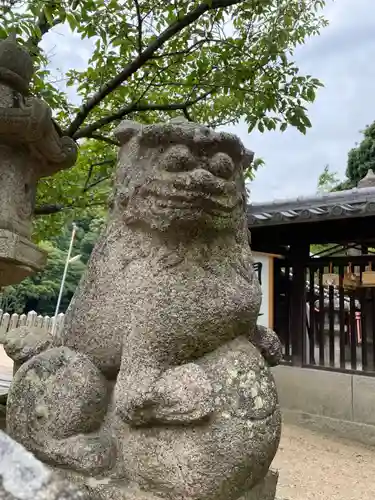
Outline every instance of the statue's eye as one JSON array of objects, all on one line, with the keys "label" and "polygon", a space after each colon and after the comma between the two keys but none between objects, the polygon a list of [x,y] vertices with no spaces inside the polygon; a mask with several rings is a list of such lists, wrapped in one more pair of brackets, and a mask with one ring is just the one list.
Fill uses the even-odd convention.
[{"label": "statue's eye", "polygon": [[192,170],[196,167],[196,161],[189,148],[183,145],[177,145],[170,147],[160,159],[160,163],[161,167],[169,172],[180,172]]},{"label": "statue's eye", "polygon": [[227,154],[223,153],[216,153],[211,159],[209,165],[209,169],[211,173],[226,180],[230,179],[233,175],[235,170],[235,166],[233,161]]}]

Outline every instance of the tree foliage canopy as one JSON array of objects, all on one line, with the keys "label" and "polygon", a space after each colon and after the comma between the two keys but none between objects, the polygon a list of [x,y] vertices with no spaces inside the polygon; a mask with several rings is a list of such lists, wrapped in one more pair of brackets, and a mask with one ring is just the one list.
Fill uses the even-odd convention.
[{"label": "tree foliage canopy", "polygon": [[351,187],[357,186],[358,182],[365,177],[369,169],[375,170],[375,122],[368,126],[367,126],[363,132],[364,137],[360,143],[354,148],[349,151],[348,156],[348,161],[346,175],[349,181]]},{"label": "tree foliage canopy", "polygon": [[331,172],[328,166],[325,167],[322,173],[319,177],[318,184],[318,190],[329,191],[340,191],[352,189],[358,185],[358,182],[364,178],[369,170],[371,169],[375,172],[375,122],[365,128],[363,132],[363,140],[348,152],[347,168],[345,172],[346,176],[345,180],[339,181],[337,172]]},{"label": "tree foliage canopy", "polygon": [[337,172],[331,172],[329,165],[325,165],[323,171],[320,175],[318,179],[317,187],[318,193],[322,193],[321,194],[332,191],[338,185],[339,179]]},{"label": "tree foliage canopy", "polygon": [[[279,129],[283,131],[290,125],[305,133],[310,126],[306,106],[313,101],[320,82],[310,75],[302,75],[294,61],[294,49],[315,34],[327,23],[320,14],[325,0],[175,0],[164,2],[148,0],[3,0],[0,4],[0,39],[12,34],[33,54],[37,70],[33,82],[33,92],[47,101],[53,109],[55,119],[64,132],[83,144],[77,167],[40,183],[37,212],[41,214],[56,213],[65,208],[92,206],[103,202],[106,183],[113,168],[115,142],[110,134],[118,122],[125,117],[149,123],[182,113],[189,119],[205,123],[213,127],[236,123],[243,117],[251,131],[256,127],[261,131]],[[48,63],[47,54],[39,47],[43,36],[63,24],[81,38],[91,40],[92,51],[86,69],[81,71],[71,68],[65,76],[68,86],[74,90],[80,103],[70,102],[66,93],[53,81],[54,75]],[[55,227],[63,221],[55,217]]]},{"label": "tree foliage canopy", "polygon": [[[59,236],[53,238],[47,242],[41,242],[40,246],[48,252],[48,262],[46,268],[41,272],[27,278],[17,285],[6,287],[0,295],[0,308],[10,313],[26,313],[31,310],[36,310],[40,314],[52,316],[54,314],[66,260],[71,237],[71,225],[67,225]],[[78,229],[73,249],[72,256],[80,255],[80,259],[72,262],[69,266],[61,303],[60,312],[64,312],[68,306],[85,268],[102,225],[103,219],[95,219],[88,218],[78,220]]]}]

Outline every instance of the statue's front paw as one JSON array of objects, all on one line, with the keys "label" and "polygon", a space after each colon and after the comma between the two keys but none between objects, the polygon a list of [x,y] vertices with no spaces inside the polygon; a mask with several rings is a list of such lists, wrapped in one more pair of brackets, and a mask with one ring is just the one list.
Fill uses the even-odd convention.
[{"label": "statue's front paw", "polygon": [[123,419],[136,426],[157,423],[181,424],[201,420],[211,414],[213,410],[212,386],[203,370],[197,365],[191,363],[171,369],[163,373],[149,390],[142,397],[139,393],[132,401],[128,401],[124,404],[124,400],[117,403],[117,409]]},{"label": "statue's front paw", "polygon": [[155,384],[154,391],[155,398],[159,403],[154,410],[155,417],[158,421],[182,423],[200,420],[210,415],[213,411],[213,391],[211,383],[202,369],[196,364],[191,363],[166,371]]},{"label": "statue's front paw", "polygon": [[4,340],[4,349],[7,355],[19,366],[21,365],[33,357],[48,349],[52,343],[52,337],[50,333],[36,327],[22,326],[8,332]]},{"label": "statue's front paw", "polygon": [[45,444],[43,451],[39,455],[46,457],[49,462],[57,466],[62,464],[66,467],[75,471],[91,475],[99,474],[112,469],[115,465],[117,457],[117,452],[115,443],[111,436],[104,432],[88,435],[81,434],[76,436],[71,436],[62,440],[49,439]]},{"label": "statue's front paw", "polygon": [[260,325],[256,325],[254,333],[250,339],[253,345],[258,348],[262,355],[270,366],[276,366],[281,362],[283,355],[282,349],[282,345],[279,338],[275,332],[271,329]]}]

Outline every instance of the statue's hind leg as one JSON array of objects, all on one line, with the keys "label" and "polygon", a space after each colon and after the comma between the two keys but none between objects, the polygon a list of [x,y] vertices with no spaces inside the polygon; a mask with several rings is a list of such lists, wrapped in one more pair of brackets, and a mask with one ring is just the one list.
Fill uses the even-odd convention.
[{"label": "statue's hind leg", "polygon": [[101,430],[108,406],[108,383],[88,357],[63,347],[48,350],[32,358],[20,367],[13,380],[9,392],[7,406],[7,433],[44,461],[57,466],[65,466],[88,473],[96,473],[111,468],[115,457],[115,448],[111,441],[111,437]]}]

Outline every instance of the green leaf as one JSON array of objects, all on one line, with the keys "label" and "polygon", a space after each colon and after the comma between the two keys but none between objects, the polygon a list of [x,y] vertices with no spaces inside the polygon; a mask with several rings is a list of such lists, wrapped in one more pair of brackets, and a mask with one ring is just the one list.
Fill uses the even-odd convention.
[{"label": "green leaf", "polygon": [[51,7],[52,6],[46,5],[43,10],[45,16],[49,24],[52,25],[53,23],[53,8]]},{"label": "green leaf", "polygon": [[314,89],[311,87],[310,86],[307,90],[307,95],[308,99],[312,102],[314,101],[316,96],[315,93]]},{"label": "green leaf", "polygon": [[283,132],[287,129],[288,125],[288,124],[289,123],[285,122],[281,124],[280,127],[280,131]]},{"label": "green leaf", "polygon": [[69,24],[69,26],[72,32],[74,32],[77,28],[79,24],[74,14],[72,13],[67,13],[66,18]]}]

